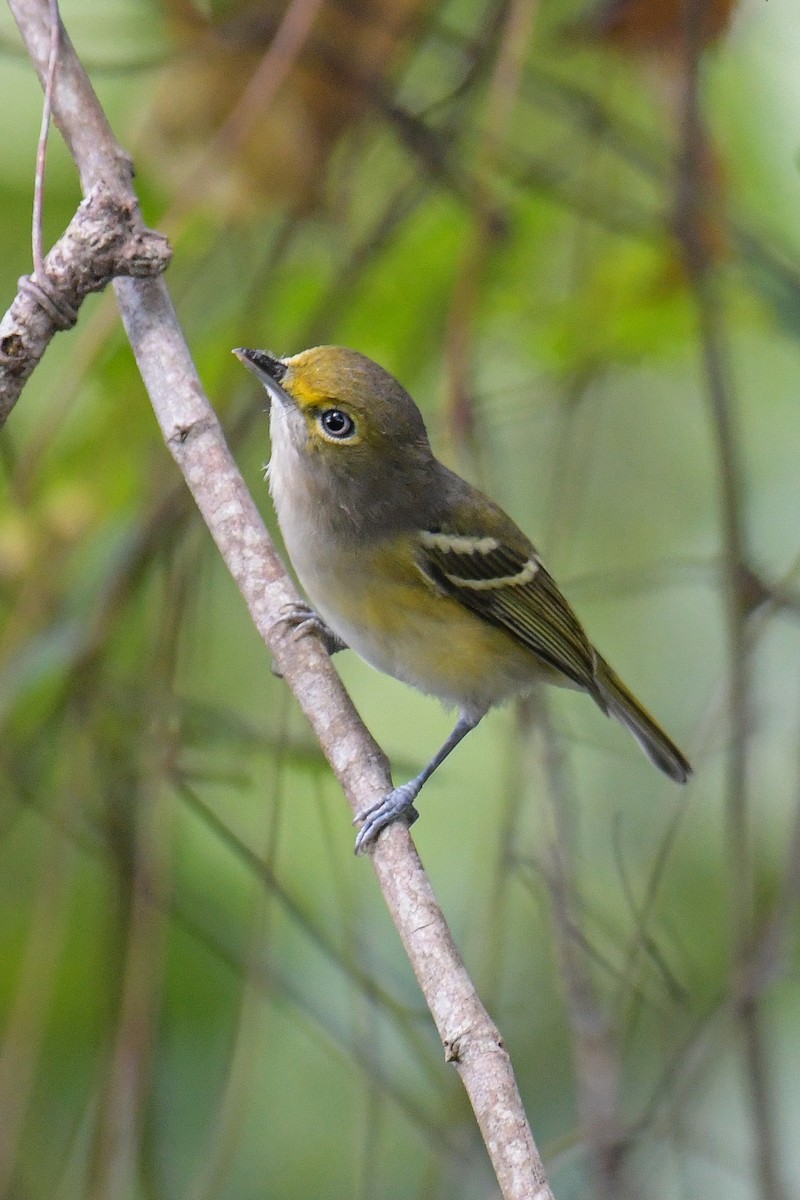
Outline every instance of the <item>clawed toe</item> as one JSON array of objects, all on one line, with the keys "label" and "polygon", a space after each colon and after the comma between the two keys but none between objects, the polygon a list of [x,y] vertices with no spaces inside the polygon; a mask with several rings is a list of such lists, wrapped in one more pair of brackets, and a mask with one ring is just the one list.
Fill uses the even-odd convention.
[{"label": "clawed toe", "polygon": [[320,641],[330,656],[347,647],[346,643],[333,632],[315,610],[301,601],[286,603],[281,609],[282,614],[275,623],[275,626],[286,625],[292,632],[293,639],[297,641],[308,636],[314,636]]},{"label": "clawed toe", "polygon": [[307,636],[314,635],[325,641],[329,631],[327,627],[315,611],[301,602],[285,604],[281,610],[282,614],[275,623],[276,626],[285,626],[291,630],[294,640],[299,640]]},{"label": "clawed toe", "polygon": [[296,636],[305,636],[309,633],[324,629],[323,623],[316,612],[308,606],[299,601],[285,604],[280,610],[282,614],[274,624],[279,625],[284,625],[292,629]]},{"label": "clawed toe", "polygon": [[357,855],[364,853],[367,848],[378,836],[383,829],[398,820],[402,820],[409,826],[418,819],[419,814],[413,804],[416,793],[399,786],[372,805],[358,813],[352,823],[362,825],[356,838],[354,850]]}]

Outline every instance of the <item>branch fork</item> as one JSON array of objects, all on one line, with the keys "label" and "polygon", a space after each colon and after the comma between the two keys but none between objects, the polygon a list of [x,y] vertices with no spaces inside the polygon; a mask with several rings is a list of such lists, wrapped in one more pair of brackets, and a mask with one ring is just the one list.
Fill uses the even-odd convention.
[{"label": "branch fork", "polygon": [[96,183],[83,201],[66,230],[44,259],[44,277],[34,274],[20,278],[17,295],[0,323],[0,427],[4,423],[23,387],[55,333],[70,328],[76,323],[80,307],[87,295],[101,291],[117,277],[148,278],[158,275],[166,269],[171,257],[171,250],[165,236],[144,226],[135,199],[120,194],[104,183]]}]

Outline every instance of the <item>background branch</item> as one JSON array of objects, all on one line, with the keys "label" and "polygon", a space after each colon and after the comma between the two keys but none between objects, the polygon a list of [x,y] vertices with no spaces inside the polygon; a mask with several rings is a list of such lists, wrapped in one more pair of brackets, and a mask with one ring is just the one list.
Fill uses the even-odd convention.
[{"label": "background branch", "polygon": [[785,1194],[780,1172],[760,997],[743,986],[750,973],[749,963],[754,950],[754,874],[749,785],[752,726],[751,618],[755,571],[751,568],[744,516],[744,472],[735,415],[736,405],[715,270],[714,242],[709,232],[721,206],[716,171],[709,168],[712,150],[700,109],[700,59],[709,8],[707,0],[690,0],[686,7],[685,94],[681,142],[679,146],[675,225],[696,307],[710,423],[716,445],[725,607],[730,668],[729,695],[730,738],[727,759],[727,800],[728,834],[731,861],[735,1007],[741,1032],[754,1131],[754,1149],[763,1200],[784,1200]]}]

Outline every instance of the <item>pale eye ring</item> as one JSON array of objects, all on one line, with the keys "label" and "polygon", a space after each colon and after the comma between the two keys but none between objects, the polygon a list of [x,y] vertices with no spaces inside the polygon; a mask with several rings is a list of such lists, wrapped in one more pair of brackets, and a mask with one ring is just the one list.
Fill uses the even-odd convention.
[{"label": "pale eye ring", "polygon": [[325,434],[332,438],[343,440],[350,438],[355,431],[355,423],[348,413],[338,408],[331,408],[323,411],[320,416],[320,424]]}]

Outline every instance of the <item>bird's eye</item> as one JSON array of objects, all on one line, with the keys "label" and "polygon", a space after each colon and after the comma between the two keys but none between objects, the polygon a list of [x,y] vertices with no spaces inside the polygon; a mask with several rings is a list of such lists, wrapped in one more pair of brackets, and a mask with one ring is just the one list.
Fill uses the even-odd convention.
[{"label": "bird's eye", "polygon": [[335,439],[344,440],[352,436],[355,430],[355,423],[348,413],[336,408],[332,408],[322,411],[320,418],[321,426],[325,434]]}]

